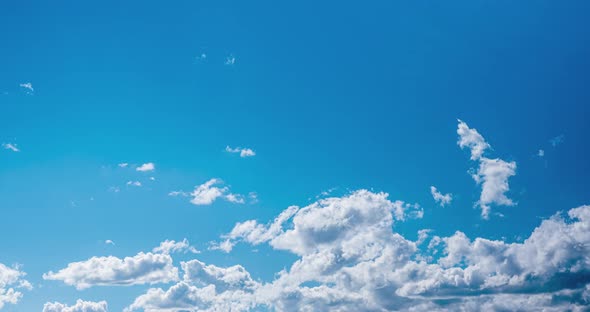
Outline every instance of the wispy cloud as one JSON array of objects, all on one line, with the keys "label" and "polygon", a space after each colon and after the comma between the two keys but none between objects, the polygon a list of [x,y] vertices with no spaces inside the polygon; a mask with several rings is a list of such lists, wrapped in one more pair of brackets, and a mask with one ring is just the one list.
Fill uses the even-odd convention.
[{"label": "wispy cloud", "polygon": [[128,181],[126,184],[126,185],[131,186],[141,187],[142,185],[143,184],[139,181]]},{"label": "wispy cloud", "polygon": [[124,168],[128,167],[128,163],[119,163],[118,165],[119,167]]},{"label": "wispy cloud", "polygon": [[24,89],[28,93],[33,93],[34,91],[34,89],[32,83],[28,82],[24,83],[19,84],[20,87]]},{"label": "wispy cloud", "polygon": [[431,194],[433,197],[433,199],[443,207],[448,204],[452,201],[452,194],[448,193],[449,194],[443,194],[437,190],[436,186],[431,186],[430,188]]},{"label": "wispy cloud", "polygon": [[231,54],[230,55],[226,57],[224,64],[227,65],[234,65],[236,61],[235,55]]},{"label": "wispy cloud", "polygon": [[103,242],[108,245],[112,245],[114,246],[115,244],[112,240],[108,239]]},{"label": "wispy cloud", "polygon": [[554,148],[562,143],[563,143],[565,137],[562,133],[562,135],[557,136],[553,138],[549,141]]},{"label": "wispy cloud", "polygon": [[7,150],[10,150],[14,152],[19,152],[20,150],[17,146],[16,144],[10,143],[4,143],[3,145],[2,143],[2,147]]},{"label": "wispy cloud", "polygon": [[244,158],[247,157],[251,157],[256,155],[255,151],[249,148],[240,148],[242,147],[231,148],[230,146],[226,146],[225,151],[231,153],[239,153],[240,157]]}]

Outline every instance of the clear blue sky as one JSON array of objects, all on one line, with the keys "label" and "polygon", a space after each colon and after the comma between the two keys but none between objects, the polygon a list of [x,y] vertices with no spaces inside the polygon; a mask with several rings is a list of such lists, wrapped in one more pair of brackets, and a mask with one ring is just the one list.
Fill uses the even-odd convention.
[{"label": "clear blue sky", "polygon": [[[179,252],[170,255],[182,278],[180,262],[195,259],[221,267],[242,265],[258,283],[271,283],[281,269],[289,269],[303,254],[271,244],[237,243],[229,253],[214,248],[238,223],[253,219],[265,225],[291,205],[305,207],[321,197],[345,198],[359,189],[389,193],[389,199],[419,205],[424,217],[395,222],[393,231],[414,242],[420,229],[433,229],[430,236],[449,237],[461,230],[467,237],[522,243],[542,221],[559,212],[590,203],[590,121],[590,40],[590,1],[382,1],[366,2],[188,1],[160,2],[148,1],[3,1],[0,5],[0,148],[0,263],[24,273],[33,288],[21,287],[19,303],[3,305],[4,311],[41,311],[45,302],[108,301],[109,311],[121,311],[150,288],[169,289],[175,282],[141,283],[129,286],[96,285],[80,290],[62,280],[43,278],[43,274],[60,271],[70,263],[111,255],[120,259],[150,252],[163,241],[186,239],[201,253]],[[483,159],[470,160],[469,146],[459,147],[458,118],[487,141],[486,157],[516,163],[515,173],[506,179],[510,189],[502,193],[513,205],[491,200],[489,219],[482,218],[481,198],[484,187],[473,179]],[[198,193],[195,188],[214,178],[221,180],[211,194]],[[453,198],[444,206],[434,200],[430,186]],[[154,163],[155,170],[137,171],[140,165]],[[255,155],[240,157],[243,149],[251,149]],[[283,231],[298,226],[285,224]]]}]

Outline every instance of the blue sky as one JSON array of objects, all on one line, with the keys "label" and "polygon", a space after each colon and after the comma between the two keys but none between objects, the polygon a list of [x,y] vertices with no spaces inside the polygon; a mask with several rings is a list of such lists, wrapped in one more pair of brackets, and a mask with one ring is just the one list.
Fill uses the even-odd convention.
[{"label": "blue sky", "polygon": [[[589,179],[590,92],[586,83],[590,79],[588,1],[509,1],[405,2],[393,1],[321,3],[309,1],[279,3],[275,1],[155,2],[6,1],[0,4],[0,209],[0,311],[20,311],[121,311],[126,308],[139,311],[235,310],[358,310],[452,309],[488,306],[490,310],[543,307],[574,310],[590,303],[590,212]],[[450,284],[452,269],[460,270],[462,283]],[[164,297],[184,289],[193,299]],[[524,293],[535,303],[523,304]],[[493,259],[483,249],[502,255]]]}]

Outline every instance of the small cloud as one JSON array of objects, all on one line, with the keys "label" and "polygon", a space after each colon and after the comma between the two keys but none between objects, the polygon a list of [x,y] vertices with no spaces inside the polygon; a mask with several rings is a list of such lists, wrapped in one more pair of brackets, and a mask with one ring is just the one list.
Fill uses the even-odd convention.
[{"label": "small cloud", "polygon": [[555,147],[563,143],[564,139],[564,135],[560,135],[555,137],[551,139],[550,138],[550,142],[553,147]]},{"label": "small cloud", "polygon": [[137,171],[146,172],[155,170],[155,166],[153,162],[152,164],[150,161],[150,163],[146,163],[136,168]]},{"label": "small cloud", "polygon": [[452,201],[452,195],[451,193],[445,194],[440,193],[435,186],[431,186],[430,188],[433,199],[443,207],[448,204]]},{"label": "small cloud", "polygon": [[196,56],[196,59],[199,60],[205,60],[207,58],[207,54],[205,53],[201,53],[200,55]]},{"label": "small cloud", "polygon": [[226,57],[225,62],[224,64],[226,65],[230,65],[230,66],[235,64],[236,60],[235,56],[232,55],[234,54],[230,54],[230,55]]},{"label": "small cloud", "polygon": [[124,168],[128,167],[128,163],[119,163],[118,165],[119,167]]},{"label": "small cloud", "polygon": [[20,150],[17,146],[16,144],[9,143],[5,143],[1,146],[5,149],[10,150],[14,152],[19,152]]},{"label": "small cloud", "polygon": [[189,196],[189,193],[181,191],[172,191],[167,194],[170,196],[174,196],[172,197],[180,196],[185,197]]},{"label": "small cloud", "polygon": [[190,245],[189,241],[185,238],[181,241],[177,242],[173,240],[166,240],[163,242],[161,242],[159,246],[154,248],[153,251],[155,253],[167,254],[176,253],[180,252],[185,253],[189,252],[194,254],[201,253],[195,247]]},{"label": "small cloud", "polygon": [[196,186],[192,192],[176,191],[172,191],[167,194],[170,196],[174,196],[191,197],[190,202],[195,205],[209,205],[219,198],[221,198],[233,203],[243,204],[245,201],[243,195],[230,193],[229,191],[229,187],[223,185],[223,181],[219,179],[213,178],[200,185]]},{"label": "small cloud", "polygon": [[125,184],[129,186],[134,186],[141,187],[142,185],[140,181],[129,181]]},{"label": "small cloud", "polygon": [[230,193],[225,196],[225,199],[230,202],[235,203],[243,204],[245,201],[242,195],[236,194],[234,194]]},{"label": "small cloud", "polygon": [[249,192],[248,197],[250,199],[250,203],[252,203],[253,204],[258,202],[258,194],[255,192]]},{"label": "small cloud", "polygon": [[34,92],[34,87],[33,89],[32,83],[28,82],[24,83],[19,84],[19,86],[23,88],[24,88],[27,93],[29,93],[29,94]]},{"label": "small cloud", "polygon": [[104,243],[108,245],[112,245],[114,246],[115,244],[112,240],[107,239]]},{"label": "small cloud", "polygon": [[543,149],[539,149],[538,153],[537,154],[538,157],[544,157],[545,155],[545,151]]},{"label": "small cloud", "polygon": [[115,193],[116,193],[120,192],[120,188],[115,186],[111,186],[110,188],[109,186],[109,191]]},{"label": "small cloud", "polygon": [[225,151],[231,153],[239,153],[242,158],[255,156],[256,154],[252,149],[248,148],[239,148],[241,147],[231,148],[230,146],[226,146]]},{"label": "small cloud", "polygon": [[152,176],[153,177],[149,177],[149,180],[154,181],[156,180],[156,178]]}]

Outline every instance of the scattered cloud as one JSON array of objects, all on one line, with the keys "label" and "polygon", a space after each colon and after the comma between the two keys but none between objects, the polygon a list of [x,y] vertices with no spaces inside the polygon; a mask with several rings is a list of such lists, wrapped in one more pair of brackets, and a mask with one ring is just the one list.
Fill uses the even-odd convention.
[{"label": "scattered cloud", "polygon": [[108,306],[106,301],[95,302],[89,301],[85,301],[78,299],[75,304],[71,306],[58,302],[46,302],[43,308],[43,312],[108,312]]},{"label": "scattered cloud", "polygon": [[545,155],[545,151],[543,149],[539,149],[537,155],[539,157],[544,157]]},{"label": "scattered cloud", "polygon": [[186,238],[181,241],[177,242],[173,240],[166,240],[159,245],[159,246],[154,248],[152,252],[157,253],[167,254],[176,253],[180,252],[185,253],[189,252],[195,254],[200,253],[195,247],[191,246]]},{"label": "scattered cloud", "polygon": [[230,153],[239,153],[242,158],[255,156],[256,154],[252,149],[248,148],[239,148],[241,147],[233,148],[229,147],[231,146],[226,146],[226,148],[225,150]]},{"label": "scattered cloud", "polygon": [[554,147],[555,147],[563,143],[565,137],[562,133],[562,135],[557,136],[551,139],[550,140],[551,145]]},{"label": "scattered cloud", "polygon": [[435,186],[431,186],[430,188],[431,194],[436,203],[441,204],[439,205],[443,207],[446,205],[450,204],[452,200],[452,195],[451,193],[443,194],[439,192]]},{"label": "scattered cloud", "polygon": [[126,286],[142,284],[168,283],[178,281],[178,270],[173,264],[172,259],[169,254],[155,253],[145,253],[141,252],[132,257],[126,257],[122,259],[113,256],[101,257],[93,257],[84,261],[69,263],[66,268],[61,269],[57,272],[50,272],[43,274],[43,279],[48,280],[57,280],[62,281],[66,284],[75,287],[80,290],[89,288],[95,286]]},{"label": "scattered cloud", "polygon": [[31,94],[35,91],[34,90],[32,83],[28,82],[24,83],[19,84],[20,87],[24,89],[27,93]]},{"label": "scattered cloud", "polygon": [[2,146],[4,149],[9,150],[15,152],[20,152],[20,150],[17,146],[16,144],[10,143],[3,143]]},{"label": "scattered cloud", "polygon": [[120,192],[120,188],[115,186],[112,186],[108,188],[109,192],[117,193]]},{"label": "scattered cloud", "polygon": [[195,188],[192,192],[176,191],[172,191],[167,194],[170,196],[175,196],[192,197],[190,202],[195,205],[209,205],[219,198],[222,198],[230,202],[241,204],[245,203],[244,196],[237,194],[231,193],[228,186],[224,186],[222,180],[214,178],[202,184],[195,187]]},{"label": "scattered cloud", "polygon": [[17,265],[12,267],[12,268],[0,263],[0,310],[7,304],[15,304],[19,302],[23,296],[22,289],[31,290],[32,288],[31,284],[25,279],[26,273],[21,270],[20,266]]},{"label": "scattered cloud", "polygon": [[127,163],[119,163],[118,166],[122,168],[124,168],[128,167],[129,164]]},{"label": "scattered cloud", "polygon": [[201,53],[200,55],[196,56],[196,59],[198,60],[205,61],[203,60],[207,59],[207,54],[205,53]]},{"label": "scattered cloud", "polygon": [[108,239],[106,241],[105,239],[105,244],[109,245],[113,245],[114,246],[115,244],[112,240]]},{"label": "scattered cloud", "polygon": [[471,149],[471,160],[475,160],[479,161],[479,167],[475,173],[472,173],[472,177],[476,182],[482,186],[482,190],[479,201],[475,204],[482,209],[481,215],[483,219],[488,219],[491,211],[491,204],[512,206],[516,204],[505,195],[510,190],[508,180],[512,176],[516,175],[516,162],[507,162],[498,158],[494,159],[490,159],[483,156],[484,153],[490,146],[480,134],[474,129],[470,128],[465,122],[459,120],[457,132],[459,136],[458,144],[461,148],[468,147]]},{"label": "scattered cloud", "polygon": [[143,172],[147,172],[155,170],[155,164],[150,162],[148,163],[143,164],[135,169],[138,171]]},{"label": "scattered cloud", "polygon": [[142,185],[143,184],[139,181],[128,181],[126,184],[126,185],[131,186],[141,187]]}]

